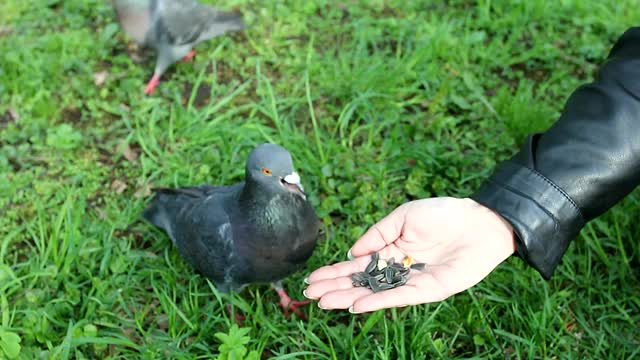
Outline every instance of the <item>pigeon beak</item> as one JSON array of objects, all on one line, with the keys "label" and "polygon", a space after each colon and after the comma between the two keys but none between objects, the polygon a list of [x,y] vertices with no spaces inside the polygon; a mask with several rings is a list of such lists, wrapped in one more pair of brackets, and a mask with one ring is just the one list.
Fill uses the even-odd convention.
[{"label": "pigeon beak", "polygon": [[285,176],[282,180],[283,180],[283,185],[288,189],[297,193],[303,197],[303,199],[306,199],[306,195],[304,193],[304,189],[300,182],[300,177],[295,171],[290,174]]}]

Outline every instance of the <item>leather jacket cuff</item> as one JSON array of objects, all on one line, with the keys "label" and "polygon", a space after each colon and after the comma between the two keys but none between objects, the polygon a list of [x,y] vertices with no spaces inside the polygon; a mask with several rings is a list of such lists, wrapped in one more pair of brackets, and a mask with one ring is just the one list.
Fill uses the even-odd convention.
[{"label": "leather jacket cuff", "polygon": [[542,274],[545,279],[549,279],[566,251],[570,243],[578,234],[585,224],[584,218],[575,202],[558,186],[538,172],[513,161],[506,161],[499,165],[492,176],[470,197],[477,202],[497,212],[512,224],[516,237],[517,254]]}]

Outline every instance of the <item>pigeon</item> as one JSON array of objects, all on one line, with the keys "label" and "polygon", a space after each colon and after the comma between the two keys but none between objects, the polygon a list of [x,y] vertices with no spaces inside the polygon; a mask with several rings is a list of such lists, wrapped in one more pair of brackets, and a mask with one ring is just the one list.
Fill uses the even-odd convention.
[{"label": "pigeon", "polygon": [[241,14],[234,12],[226,12],[198,2],[194,0],[111,0],[119,21],[126,33],[136,42],[140,45],[155,49],[157,56],[154,74],[148,83],[144,91],[146,95],[152,95],[155,88],[159,83],[161,75],[165,72],[167,68],[181,58],[185,61],[189,60],[196,54],[192,49],[196,44],[231,31],[239,31],[245,28]]},{"label": "pigeon", "polygon": [[195,269],[213,281],[219,291],[226,292],[239,292],[247,285],[257,283],[270,283],[280,297],[280,305],[288,318],[290,309],[300,317],[306,318],[298,308],[310,301],[292,301],[283,287],[282,279],[302,268],[314,251],[320,228],[320,223],[314,209],[308,201],[298,174],[294,170],[291,155],[286,149],[276,144],[267,143],[254,147],[246,162],[245,181],[227,186],[202,185],[191,187],[167,188],[155,188],[153,198],[142,214],[146,220],[166,232],[182,257]]}]

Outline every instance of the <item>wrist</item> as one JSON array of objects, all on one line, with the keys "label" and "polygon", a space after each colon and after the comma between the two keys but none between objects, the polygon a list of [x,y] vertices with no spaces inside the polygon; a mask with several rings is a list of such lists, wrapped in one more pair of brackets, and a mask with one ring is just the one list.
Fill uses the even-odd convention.
[{"label": "wrist", "polygon": [[505,237],[508,242],[509,250],[510,254],[514,254],[517,250],[515,233],[512,224],[508,221],[496,211],[491,209],[488,209],[498,220],[501,225],[502,225],[502,229],[505,233]]},{"label": "wrist", "polygon": [[507,220],[500,214],[498,212],[483,205],[470,198],[467,198],[473,205],[478,207],[489,213],[492,220],[492,222],[495,226],[497,231],[501,234],[500,238],[504,240],[504,245],[509,254],[514,254],[517,248],[516,245],[516,238],[514,229],[511,223]]}]

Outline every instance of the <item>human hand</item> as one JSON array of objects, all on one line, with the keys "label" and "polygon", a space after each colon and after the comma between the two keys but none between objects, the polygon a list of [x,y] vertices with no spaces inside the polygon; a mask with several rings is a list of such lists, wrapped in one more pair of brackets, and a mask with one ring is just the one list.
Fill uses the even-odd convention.
[{"label": "human hand", "polygon": [[[351,260],[320,268],[311,273],[306,280],[309,285],[304,293],[306,297],[319,300],[319,306],[324,309],[348,309],[353,313],[369,312],[381,309],[441,301],[478,283],[502,262],[516,251],[512,226],[498,214],[468,198],[463,199],[442,197],[414,201],[403,204],[367,231],[351,248],[349,256]],[[421,271],[411,270],[408,282],[404,285],[393,289],[375,293],[365,287],[353,287],[350,275],[355,272],[363,271],[370,261],[370,254],[377,251],[382,259],[394,257],[398,262],[407,256],[413,257],[417,263],[427,263],[426,269]]]}]

